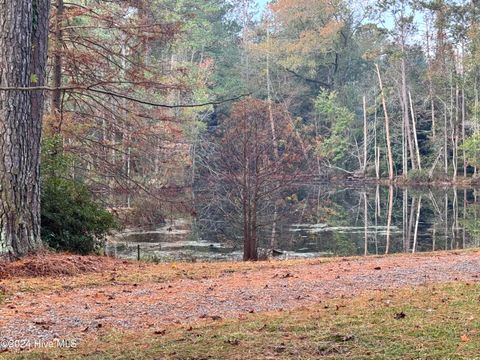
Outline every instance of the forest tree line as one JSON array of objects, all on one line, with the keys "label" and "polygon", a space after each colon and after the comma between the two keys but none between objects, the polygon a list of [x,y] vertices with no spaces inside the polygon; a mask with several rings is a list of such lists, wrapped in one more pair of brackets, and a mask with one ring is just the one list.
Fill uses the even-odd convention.
[{"label": "forest tree line", "polygon": [[[21,1],[30,17],[23,19],[28,38],[2,36],[1,48],[44,49],[40,57],[31,54],[33,66],[45,56],[43,70],[35,71],[18,62],[12,65],[25,71],[9,81],[7,66],[1,66],[0,112],[5,120],[9,101],[32,101],[20,122],[30,129],[36,128],[29,159],[33,159],[27,173],[37,168],[40,155],[40,118],[43,126],[42,180],[45,205],[53,198],[56,205],[42,215],[45,224],[53,224],[54,245],[64,249],[65,235],[56,211],[67,205],[54,196],[60,186],[81,194],[94,193],[121,219],[125,208],[135,222],[154,223],[176,210],[196,212],[190,204],[196,188],[213,212],[241,214],[244,237],[255,238],[263,215],[275,222],[280,204],[275,200],[287,185],[303,179],[362,177],[420,182],[452,181],[477,175],[480,141],[479,122],[478,67],[480,52],[479,5],[477,1],[434,0],[430,1],[385,0],[375,2],[330,0],[276,0],[263,11],[252,1],[207,0],[199,2],[191,0],[113,1],[77,0]],[[2,250],[21,254],[29,251],[31,246],[12,248],[17,239],[39,239],[40,216],[33,214],[20,215],[22,227],[12,213],[22,213],[30,202],[20,200],[12,211],[2,210]],[[16,176],[2,180],[2,189],[3,203],[11,203],[18,184]],[[30,178],[29,188],[39,188],[31,194],[34,210],[40,206],[39,174]],[[4,5],[1,17],[8,20],[18,9]],[[103,223],[108,215],[100,212],[93,222]],[[3,54],[2,63],[16,59],[15,54]],[[38,48],[34,41],[42,33],[46,36]],[[11,146],[10,153],[25,151]],[[96,235],[102,236],[107,229],[100,228]],[[8,143],[5,130],[2,145]],[[2,172],[11,164],[6,160]]]}]

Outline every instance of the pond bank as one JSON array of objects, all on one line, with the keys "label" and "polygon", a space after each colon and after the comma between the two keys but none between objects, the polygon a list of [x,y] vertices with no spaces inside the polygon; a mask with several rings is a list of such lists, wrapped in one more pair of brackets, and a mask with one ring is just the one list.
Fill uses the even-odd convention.
[{"label": "pond bank", "polygon": [[349,186],[353,185],[359,187],[367,186],[369,187],[378,185],[381,186],[387,186],[392,185],[398,187],[436,188],[440,189],[454,187],[461,189],[467,189],[480,188],[480,177],[475,178],[470,176],[465,177],[459,175],[455,181],[452,177],[425,179],[423,178],[405,178],[401,176],[396,176],[392,182],[386,178],[378,179],[374,177],[349,177],[331,178],[320,180],[321,183],[325,182],[329,186],[338,187]]},{"label": "pond bank", "polygon": [[[269,218],[268,211],[261,214],[265,225],[258,230],[259,248],[264,249],[263,254],[268,254],[272,248],[282,258],[311,258],[325,256],[354,256],[406,252],[427,252],[439,250],[455,250],[480,247],[480,221],[480,197],[476,189],[410,187],[348,184],[332,185],[306,183],[299,184],[278,200],[280,216],[274,224]],[[105,248],[105,252],[111,256],[128,259],[137,259],[139,254],[142,259],[159,262],[172,261],[226,261],[242,259],[243,237],[240,221],[225,219],[208,211],[202,212],[199,208],[197,217],[174,218],[153,228],[119,232],[113,235]]]},{"label": "pond bank", "polygon": [[177,324],[196,326],[213,321],[242,318],[253,313],[278,313],[307,307],[318,306],[333,299],[353,299],[373,291],[386,291],[464,281],[477,284],[480,274],[480,251],[469,251],[414,255],[399,255],[365,258],[318,259],[245,263],[150,264],[119,261],[117,266],[100,272],[66,277],[5,278],[0,284],[2,291],[0,330],[3,341],[28,338],[50,340],[59,336],[83,340],[86,347],[90,337],[107,336],[114,331],[119,332],[140,331],[146,334],[161,332]]}]

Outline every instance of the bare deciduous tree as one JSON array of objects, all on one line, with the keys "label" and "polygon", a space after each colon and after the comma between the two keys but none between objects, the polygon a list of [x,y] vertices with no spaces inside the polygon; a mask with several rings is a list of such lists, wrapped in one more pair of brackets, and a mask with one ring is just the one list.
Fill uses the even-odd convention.
[{"label": "bare deciduous tree", "polygon": [[[208,172],[204,178],[208,184],[214,206],[223,216],[230,225],[238,225],[242,234],[244,247],[244,260],[258,260],[259,229],[272,224],[274,210],[281,191],[294,182],[299,176],[301,168],[302,151],[285,111],[267,102],[252,98],[248,98],[238,103],[233,107],[231,115],[225,119],[221,127],[222,139],[217,149],[212,150],[207,162]],[[275,121],[277,145],[273,145],[272,140],[269,106],[271,107]]]}]

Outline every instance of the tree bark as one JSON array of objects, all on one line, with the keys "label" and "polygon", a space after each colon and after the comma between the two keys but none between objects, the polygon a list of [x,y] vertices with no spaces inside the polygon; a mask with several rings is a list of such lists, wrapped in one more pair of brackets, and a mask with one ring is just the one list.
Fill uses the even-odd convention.
[{"label": "tree bark", "polygon": [[[44,96],[42,92],[14,90],[12,91],[0,91],[0,147],[1,151],[0,166],[1,205],[0,210],[0,256],[10,258],[25,255],[41,247],[40,228],[40,149]],[[47,54],[49,0],[19,0],[15,1],[0,1],[0,86],[22,88],[34,86],[44,86]]]}]

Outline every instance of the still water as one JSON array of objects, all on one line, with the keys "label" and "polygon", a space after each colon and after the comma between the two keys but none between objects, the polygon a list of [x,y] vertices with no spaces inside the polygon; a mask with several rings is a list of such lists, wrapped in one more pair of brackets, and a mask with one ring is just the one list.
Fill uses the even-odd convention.
[{"label": "still water", "polygon": [[[275,226],[275,236],[271,237],[273,224],[265,225],[259,233],[261,251],[268,253],[273,247],[277,256],[285,258],[331,256],[372,255],[390,253],[436,251],[480,247],[480,200],[477,189],[425,188],[420,189],[377,186],[369,187],[334,187],[322,185],[302,185],[294,192],[285,198]],[[242,258],[241,232],[232,224],[219,222],[200,215],[197,219],[185,218],[170,220],[155,229],[128,231],[113,235],[107,245],[107,252],[111,255],[124,258],[136,258],[139,246],[142,258],[159,261],[178,260],[202,261],[209,260],[237,260]]]}]

